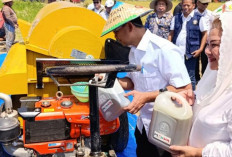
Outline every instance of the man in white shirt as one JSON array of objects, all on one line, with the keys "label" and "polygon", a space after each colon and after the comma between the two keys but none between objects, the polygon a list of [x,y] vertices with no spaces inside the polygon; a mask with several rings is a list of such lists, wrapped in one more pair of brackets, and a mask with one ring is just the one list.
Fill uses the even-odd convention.
[{"label": "man in white shirt", "polygon": [[[197,3],[197,9],[196,7],[195,12],[199,13],[199,14],[203,16],[205,20],[208,28],[208,30],[210,30],[212,22],[213,22],[214,18],[213,14],[212,16],[212,11],[211,11],[207,9],[208,5],[211,1],[212,0],[198,0]],[[200,75],[202,76],[205,70],[208,63],[208,59],[205,53],[205,46],[202,52],[198,58],[197,59],[195,75],[197,83],[200,79]],[[199,59],[201,62],[201,66],[199,66]]]},{"label": "man in white shirt", "polygon": [[112,8],[114,5],[114,1],[112,0],[107,0],[105,3],[105,11],[101,12],[100,15],[106,20],[107,20]]},{"label": "man in white shirt", "polygon": [[169,35],[168,40],[173,42],[175,44],[180,48],[184,58],[185,64],[189,74],[191,81],[193,89],[194,91],[195,89],[196,82],[195,75],[196,61],[197,61],[196,57],[198,57],[203,50],[206,42],[207,36],[207,32],[208,28],[206,23],[203,17],[199,14],[195,12],[194,13],[195,4],[195,0],[182,0],[182,14],[177,14],[172,20],[170,30],[171,30]]},{"label": "man in white shirt", "polygon": [[93,0],[93,3],[88,6],[87,9],[91,10],[98,14],[99,14],[105,10],[104,6],[102,5],[101,4],[101,0]]},{"label": "man in white shirt", "polygon": [[160,155],[156,146],[150,143],[147,138],[153,109],[154,102],[159,93],[166,90],[176,92],[185,89],[191,89],[190,80],[185,66],[179,53],[179,48],[167,40],[156,35],[145,29],[140,18],[142,16],[153,10],[150,10],[145,8],[127,4],[122,2],[117,2],[113,8],[105,26],[102,35],[106,34],[113,31],[117,40],[122,44],[126,46],[130,46],[131,48],[129,55],[129,62],[132,64],[141,65],[142,69],[141,72],[136,72],[128,73],[127,77],[120,79],[119,81],[123,88],[127,90],[134,90],[126,94],[126,96],[132,95],[134,96],[133,100],[124,110],[134,114],[140,111],[140,114],[137,121],[137,126],[135,132],[137,147],[136,151],[137,157],[147,157],[152,156],[159,157]]}]

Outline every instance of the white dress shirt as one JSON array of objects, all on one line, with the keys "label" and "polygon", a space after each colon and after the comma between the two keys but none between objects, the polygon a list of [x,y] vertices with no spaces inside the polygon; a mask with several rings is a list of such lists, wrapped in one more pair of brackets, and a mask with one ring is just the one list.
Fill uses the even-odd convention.
[{"label": "white dress shirt", "polygon": [[106,12],[106,10],[102,12],[101,11],[100,16],[102,16],[106,21],[108,19],[109,15],[110,14]]},{"label": "white dress shirt", "polygon": [[208,28],[208,30],[210,30],[212,23],[214,19],[214,17],[212,13],[213,12],[207,9],[205,9],[205,11],[203,13],[199,12],[199,11],[196,7],[195,12],[196,12],[200,14],[201,16],[202,14],[202,18],[203,16],[205,20]]},{"label": "white dress shirt", "polygon": [[[133,81],[135,90],[143,92],[154,91],[158,90],[167,86],[171,85],[178,88],[179,87],[185,86],[190,83],[190,79],[183,61],[182,60],[180,55],[179,48],[172,43],[167,40],[160,37],[154,34],[153,35],[148,29],[137,47],[131,47],[131,50],[129,54],[129,63],[143,66],[141,72],[136,72],[128,73],[128,77]],[[142,128],[144,124],[147,135],[149,129],[153,108],[154,103],[146,103],[140,111],[140,114],[137,121],[137,126],[142,134]]]},{"label": "white dress shirt", "polygon": [[[187,31],[186,27],[187,27],[186,25],[189,20],[194,16],[194,10],[187,16],[189,17],[184,17],[183,12],[182,15],[182,19],[183,23],[182,24],[182,28],[178,36],[176,41],[176,45],[180,48],[183,56],[185,55],[186,47],[186,43]],[[199,22],[199,27],[201,32],[207,31],[208,29],[207,23],[206,22],[204,18],[202,17]],[[175,17],[173,17],[172,20],[170,28],[170,30],[174,30],[175,21]]]},{"label": "white dress shirt", "polygon": [[[94,8],[94,4],[92,3],[88,5],[87,8],[89,10],[93,10]],[[105,5],[101,5],[101,8],[105,7],[103,6]]]}]

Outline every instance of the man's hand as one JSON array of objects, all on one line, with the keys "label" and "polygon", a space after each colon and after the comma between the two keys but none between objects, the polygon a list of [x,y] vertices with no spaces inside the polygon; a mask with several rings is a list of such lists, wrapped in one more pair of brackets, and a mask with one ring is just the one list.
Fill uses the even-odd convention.
[{"label": "man's hand", "polygon": [[151,101],[151,93],[149,92],[141,92],[134,90],[132,91],[127,93],[123,96],[129,97],[127,96],[132,95],[134,97],[132,102],[126,107],[124,107],[124,110],[131,113],[131,114],[135,114],[146,104],[144,103],[151,102],[150,99]]},{"label": "man's hand", "polygon": [[195,51],[190,54],[192,54],[194,58],[198,57],[202,51],[198,49],[198,50]]},{"label": "man's hand", "polygon": [[169,147],[171,150],[175,152],[175,153],[172,154],[173,157],[202,157],[202,148],[198,148],[187,146],[177,146],[173,145]]}]

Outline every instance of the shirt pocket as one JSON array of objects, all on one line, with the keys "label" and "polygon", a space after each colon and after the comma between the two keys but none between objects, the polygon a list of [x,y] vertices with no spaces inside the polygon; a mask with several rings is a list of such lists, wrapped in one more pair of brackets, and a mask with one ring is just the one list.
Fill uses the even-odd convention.
[{"label": "shirt pocket", "polygon": [[161,80],[161,76],[158,76],[157,74],[158,70],[157,72],[144,74],[144,78],[145,86],[147,91],[153,91],[159,89],[159,84]]},{"label": "shirt pocket", "polygon": [[154,90],[159,88],[159,84],[158,84],[160,80],[160,78],[158,77],[156,72],[152,73],[140,73],[142,72],[134,74],[133,73],[133,78],[134,86],[135,90],[141,91],[143,92],[154,91]]}]

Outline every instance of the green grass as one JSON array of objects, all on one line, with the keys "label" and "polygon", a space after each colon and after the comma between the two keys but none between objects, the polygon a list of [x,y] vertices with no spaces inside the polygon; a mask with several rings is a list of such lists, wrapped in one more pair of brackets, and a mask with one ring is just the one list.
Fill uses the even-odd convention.
[{"label": "green grass", "polygon": [[[32,22],[39,11],[39,10],[45,6],[45,4],[44,3],[36,2],[37,1],[31,2],[27,0],[24,1],[20,0],[14,0],[13,8],[16,13],[18,18],[21,19],[26,20],[24,21]],[[2,9],[2,3],[0,6]]]},{"label": "green grass", "polygon": [[[16,13],[18,18],[25,20],[25,21],[32,22],[37,14],[41,8],[47,4],[35,1],[31,2],[28,0],[23,1],[21,0],[14,0],[14,2],[13,9],[14,9]],[[146,7],[149,7],[150,1],[150,0],[137,1],[135,0],[121,0],[127,3],[134,4]],[[222,3],[210,3],[208,7],[209,10],[214,10],[219,7]],[[91,1],[93,0],[86,0],[82,5],[85,7],[89,6],[87,5],[93,2]],[[172,12],[174,8],[178,3],[178,1],[173,1],[173,7],[171,12]],[[102,4],[104,5],[105,4],[105,0],[102,0]],[[2,4],[0,4],[0,7],[2,7]],[[146,17],[144,17],[143,20],[144,21]]]}]

